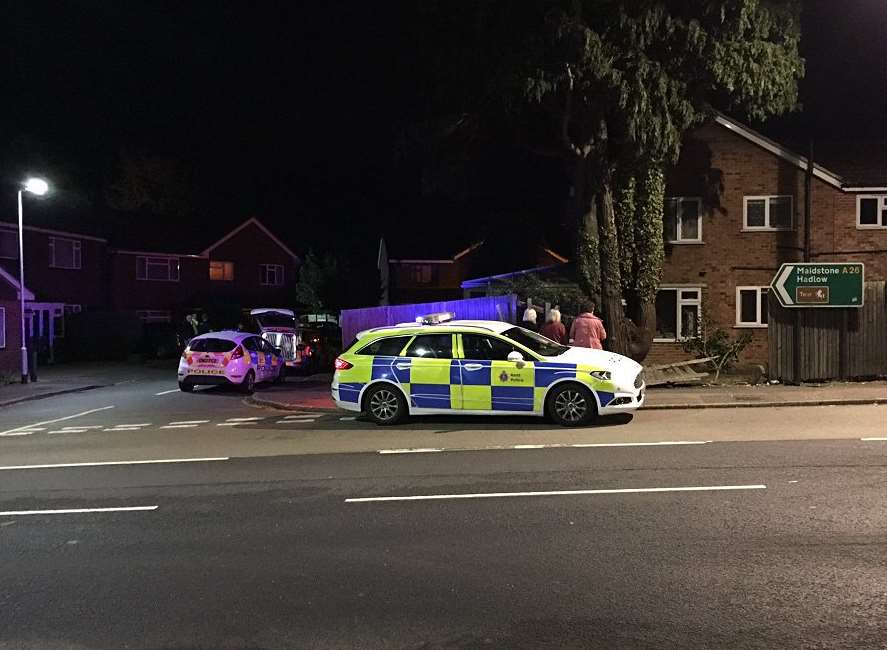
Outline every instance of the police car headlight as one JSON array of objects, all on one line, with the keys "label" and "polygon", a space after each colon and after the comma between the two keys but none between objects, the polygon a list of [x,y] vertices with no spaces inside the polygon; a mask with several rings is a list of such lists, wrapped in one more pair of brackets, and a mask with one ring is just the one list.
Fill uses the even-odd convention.
[{"label": "police car headlight", "polygon": [[610,371],[602,371],[591,371],[590,374],[592,377],[600,381],[610,381],[612,376]]}]

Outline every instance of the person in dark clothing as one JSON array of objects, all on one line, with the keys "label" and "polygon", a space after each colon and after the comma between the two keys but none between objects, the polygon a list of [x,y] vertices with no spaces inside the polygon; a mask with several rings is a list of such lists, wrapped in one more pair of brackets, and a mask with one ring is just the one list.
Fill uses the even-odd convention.
[{"label": "person in dark clothing", "polygon": [[556,307],[549,311],[548,319],[540,331],[540,334],[560,344],[567,344],[567,335],[565,326],[561,321],[561,315],[559,309]]}]

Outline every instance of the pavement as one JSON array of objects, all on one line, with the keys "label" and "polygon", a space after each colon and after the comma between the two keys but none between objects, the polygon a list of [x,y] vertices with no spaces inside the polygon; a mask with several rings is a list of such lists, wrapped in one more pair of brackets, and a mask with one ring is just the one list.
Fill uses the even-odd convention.
[{"label": "pavement", "polygon": [[[882,405],[656,410],[603,419],[594,426],[570,430],[531,417],[417,417],[398,427],[381,427],[346,412],[278,410],[249,403],[237,391],[209,388],[181,394],[171,373],[148,371],[97,389],[24,402],[0,408],[0,648],[424,648],[879,648],[887,636],[885,589],[887,446]],[[257,397],[275,402],[295,390],[295,384],[260,386]]]}]

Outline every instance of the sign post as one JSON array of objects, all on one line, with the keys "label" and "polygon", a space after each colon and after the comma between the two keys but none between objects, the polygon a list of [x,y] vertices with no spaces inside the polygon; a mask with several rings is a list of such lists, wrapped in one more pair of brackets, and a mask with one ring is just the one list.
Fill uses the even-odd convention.
[{"label": "sign post", "polygon": [[863,306],[864,298],[864,263],[784,263],[772,281],[770,287],[783,307],[792,308],[859,308]]}]

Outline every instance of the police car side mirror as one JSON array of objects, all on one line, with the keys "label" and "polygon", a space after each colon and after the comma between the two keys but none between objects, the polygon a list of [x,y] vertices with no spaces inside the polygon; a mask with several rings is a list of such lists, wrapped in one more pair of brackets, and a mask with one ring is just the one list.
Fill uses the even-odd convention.
[{"label": "police car side mirror", "polygon": [[511,351],[507,356],[507,360],[511,362],[519,363],[524,360],[523,356],[520,352],[516,351]]}]

